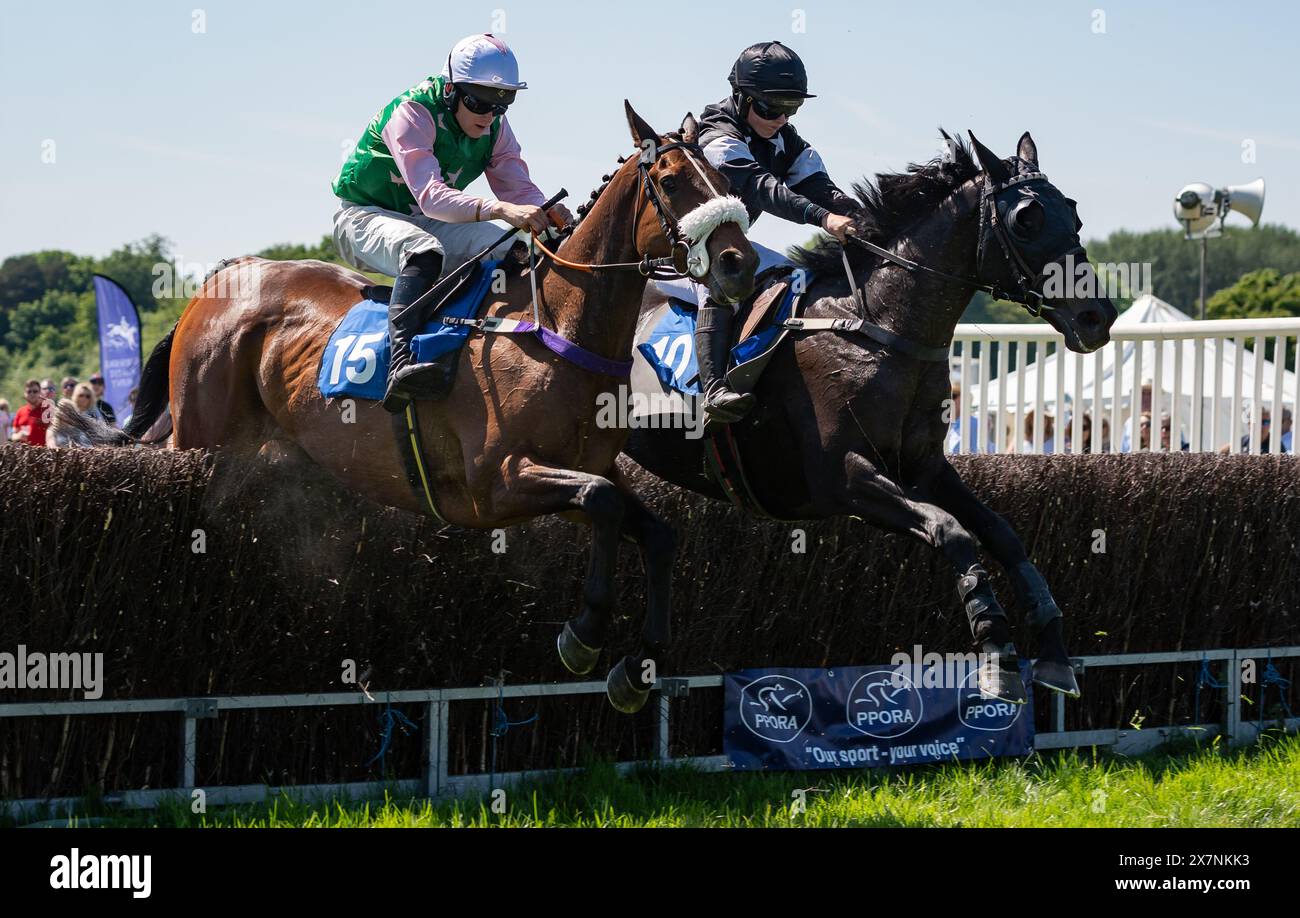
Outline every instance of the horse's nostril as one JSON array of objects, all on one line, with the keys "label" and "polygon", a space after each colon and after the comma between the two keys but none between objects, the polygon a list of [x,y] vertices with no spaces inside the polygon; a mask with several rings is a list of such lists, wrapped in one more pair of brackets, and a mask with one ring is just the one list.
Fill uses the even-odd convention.
[{"label": "horse's nostril", "polygon": [[736,249],[732,248],[724,251],[719,257],[720,266],[729,274],[739,274],[743,267],[743,255]]}]

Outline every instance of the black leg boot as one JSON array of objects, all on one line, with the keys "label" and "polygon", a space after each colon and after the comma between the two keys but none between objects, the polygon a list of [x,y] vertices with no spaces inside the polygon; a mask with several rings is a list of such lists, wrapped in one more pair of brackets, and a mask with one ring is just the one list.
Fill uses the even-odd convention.
[{"label": "black leg boot", "polygon": [[740,394],[728,388],[725,376],[730,346],[732,312],[729,306],[716,306],[709,299],[698,308],[695,342],[701,389],[704,394],[704,409],[707,420],[727,425],[741,419],[752,407],[755,399],[752,393]]},{"label": "black leg boot", "polygon": [[395,413],[403,411],[407,401],[414,398],[427,397],[437,390],[437,377],[441,370],[433,364],[415,364],[411,349],[412,338],[423,327],[426,311],[425,304],[417,309],[411,307],[436,281],[441,270],[442,258],[438,253],[423,253],[406,266],[395,281],[388,308],[388,329],[390,348],[387,388],[382,405],[387,411]]}]

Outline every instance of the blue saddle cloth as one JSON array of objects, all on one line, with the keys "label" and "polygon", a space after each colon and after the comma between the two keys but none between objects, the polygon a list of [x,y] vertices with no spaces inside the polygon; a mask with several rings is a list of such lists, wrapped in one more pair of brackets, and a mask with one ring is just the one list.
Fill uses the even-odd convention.
[{"label": "blue saddle cloth", "polygon": [[[323,353],[318,375],[318,389],[326,399],[344,396],[375,400],[382,399],[385,394],[390,353],[387,331],[388,304],[364,299],[350,309],[336,327]],[[412,340],[412,353],[417,362],[428,362],[462,347],[471,331],[470,326],[442,324],[442,317],[471,318],[476,316],[491,285],[494,270],[500,261],[485,261],[476,268],[477,273],[453,300],[443,305],[436,314]]]},{"label": "blue saddle cloth", "polygon": [[[670,297],[669,306],[658,323],[638,349],[664,385],[668,388],[687,395],[698,395],[701,391],[698,379],[699,372],[694,340],[697,316],[694,306]],[[781,324],[790,316],[794,295],[793,289],[786,291],[778,308],[759,330],[733,347],[730,352],[728,370],[738,367],[766,351],[781,332]]]}]

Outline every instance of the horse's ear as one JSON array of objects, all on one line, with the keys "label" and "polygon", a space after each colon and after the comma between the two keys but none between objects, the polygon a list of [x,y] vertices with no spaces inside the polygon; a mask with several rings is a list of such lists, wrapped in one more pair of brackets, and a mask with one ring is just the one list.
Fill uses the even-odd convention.
[{"label": "horse's ear", "polygon": [[696,143],[698,139],[698,124],[692,113],[688,112],[682,122],[681,127],[681,133],[683,141],[687,143]]},{"label": "horse's ear", "polygon": [[639,147],[647,139],[657,143],[659,134],[634,111],[629,101],[625,99],[625,110],[630,130],[635,143]]},{"label": "horse's ear", "polygon": [[1017,150],[1017,156],[1022,160],[1029,164],[1036,172],[1039,168],[1038,161],[1038,153],[1034,142],[1029,132],[1025,132],[1019,140]]},{"label": "horse's ear", "polygon": [[1006,165],[994,154],[977,139],[973,132],[968,132],[978,160],[982,169],[995,184],[999,184],[1008,180],[1010,175]]}]

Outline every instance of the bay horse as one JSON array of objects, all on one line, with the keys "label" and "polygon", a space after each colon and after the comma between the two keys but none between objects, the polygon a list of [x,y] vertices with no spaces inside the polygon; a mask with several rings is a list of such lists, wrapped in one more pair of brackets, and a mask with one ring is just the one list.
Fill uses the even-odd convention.
[{"label": "bay horse", "polygon": [[[124,433],[97,429],[99,445],[136,444],[168,407],[173,419],[169,447],[304,455],[347,487],[381,504],[436,516],[455,526],[495,529],[549,513],[590,524],[591,554],[578,615],[566,625],[557,642],[563,662],[575,672],[588,673],[595,666],[615,600],[614,575],[621,538],[638,545],[647,577],[647,611],[641,646],[615,664],[608,677],[609,699],[620,710],[631,712],[645,704],[656,658],[669,642],[674,532],[636,497],[616,465],[627,430],[597,423],[599,404],[624,381],[591,368],[626,363],[650,266],[690,259],[705,269],[696,275],[720,298],[732,303],[750,293],[758,258],[744,235],[748,220],[716,219],[694,238],[681,231],[701,209],[744,214],[740,201],[717,194],[727,183],[701,156],[696,120],[688,113],[678,132],[661,137],[625,102],[630,132],[637,148],[592,196],[573,232],[535,271],[538,315],[554,335],[472,333],[462,350],[453,387],[445,400],[421,402],[418,423],[436,509],[417,496],[403,464],[391,416],[376,403],[354,404],[349,424],[343,399],[326,402],[317,389],[317,375],[330,334],[372,281],[356,271],[319,261],[237,260],[210,276],[145,364],[137,409]],[[504,293],[489,293],[485,316],[532,319],[534,302],[524,264],[511,269]],[[575,347],[587,353],[581,365],[561,356]],[[228,283],[239,270],[256,282]]]},{"label": "bay horse", "polygon": [[[983,661],[978,678],[982,692],[1017,704],[1027,699],[1007,618],[978,562],[976,539],[1008,573],[1039,644],[1033,681],[1071,696],[1080,693],[1064,645],[1061,610],[1009,524],[975,497],[959,478],[943,453],[951,403],[948,352],[955,326],[976,289],[988,289],[1045,317],[1075,352],[1088,353],[1106,344],[1117,311],[1098,289],[1080,240],[1076,206],[1039,172],[1037,148],[1028,132],[1019,141],[1016,156],[1002,161],[970,135],[974,150],[944,133],[949,155],[854,187],[861,206],[853,220],[859,244],[845,246],[828,239],[794,257],[807,282],[803,318],[865,320],[865,330],[792,331],[756,383],[757,408],[727,433],[743,461],[741,477],[764,515],[790,520],[852,515],[887,531],[910,534],[944,553],[957,573],[957,588]],[[669,427],[639,426],[627,441],[626,455],[661,479],[720,500],[732,499],[704,466],[710,437],[692,439]],[[1061,284],[1063,296],[1044,297],[1045,277],[1078,264],[1080,297]],[[651,287],[642,308],[646,316],[664,303],[664,294]]]}]

